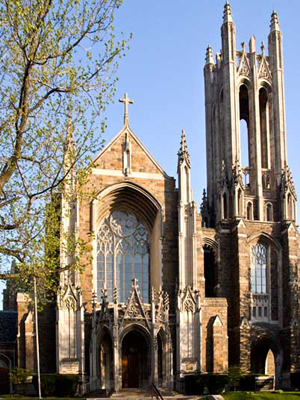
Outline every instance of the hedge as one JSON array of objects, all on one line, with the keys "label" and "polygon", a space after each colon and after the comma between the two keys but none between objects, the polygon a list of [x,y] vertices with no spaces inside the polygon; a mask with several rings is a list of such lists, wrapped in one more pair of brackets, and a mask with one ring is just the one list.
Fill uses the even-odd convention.
[{"label": "hedge", "polygon": [[185,392],[189,395],[197,395],[203,394],[206,388],[208,389],[209,393],[216,394],[223,392],[225,388],[229,381],[227,374],[195,374],[191,375],[186,375],[184,379],[185,387]]},{"label": "hedge", "polygon": [[[68,374],[46,373],[42,373],[41,376],[41,389],[43,397],[53,396],[62,397],[74,397],[76,392],[79,379],[79,376],[74,374]],[[38,391],[38,387],[37,376],[33,376],[33,383],[35,387],[36,391]]]}]

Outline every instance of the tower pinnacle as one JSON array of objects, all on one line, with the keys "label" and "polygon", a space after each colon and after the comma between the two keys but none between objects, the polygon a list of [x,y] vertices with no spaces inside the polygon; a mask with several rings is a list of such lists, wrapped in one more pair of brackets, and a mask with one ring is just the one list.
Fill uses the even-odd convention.
[{"label": "tower pinnacle", "polygon": [[178,151],[179,160],[182,161],[185,159],[188,165],[190,165],[190,161],[189,154],[187,148],[185,132],[185,130],[182,130],[181,140],[181,144],[179,152]]},{"label": "tower pinnacle", "polygon": [[274,9],[273,12],[271,16],[270,31],[270,32],[275,31],[280,31],[280,29],[278,15]]},{"label": "tower pinnacle", "polygon": [[206,65],[210,64],[214,64],[213,53],[212,47],[210,45],[207,47],[206,54]]},{"label": "tower pinnacle", "polygon": [[230,4],[227,0],[224,7],[223,19],[223,23],[229,22],[233,22],[231,8]]}]

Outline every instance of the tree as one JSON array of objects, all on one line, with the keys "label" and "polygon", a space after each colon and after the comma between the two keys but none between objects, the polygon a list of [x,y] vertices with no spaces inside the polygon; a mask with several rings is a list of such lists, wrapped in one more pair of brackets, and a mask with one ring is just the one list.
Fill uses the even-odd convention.
[{"label": "tree", "polygon": [[[0,266],[2,274],[12,258],[18,262],[18,275],[23,276],[24,286],[32,274],[39,274],[46,283],[45,253],[49,255],[47,269],[51,271],[51,260],[56,243],[50,243],[57,235],[53,226],[48,230],[46,243],[46,225],[57,224],[57,207],[53,201],[62,190],[64,181],[69,178],[75,164],[79,167],[87,164],[91,149],[96,150],[101,147],[101,137],[95,128],[100,126],[103,132],[105,125],[102,114],[113,94],[115,79],[113,75],[117,67],[117,58],[123,55],[128,40],[116,41],[113,23],[114,13],[123,0],[0,0],[0,21],[1,26],[0,43],[0,244]],[[65,156],[66,148],[70,149],[70,139],[77,144],[71,148],[72,160],[66,169]],[[77,189],[84,175],[77,172],[73,177]],[[45,245],[50,250],[45,252]]]}]

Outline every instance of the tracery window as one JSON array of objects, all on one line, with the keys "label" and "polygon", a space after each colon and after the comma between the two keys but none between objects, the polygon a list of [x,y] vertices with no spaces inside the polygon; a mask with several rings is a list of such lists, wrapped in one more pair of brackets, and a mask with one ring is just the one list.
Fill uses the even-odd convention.
[{"label": "tracery window", "polygon": [[113,297],[113,289],[117,286],[119,301],[126,302],[130,292],[133,277],[138,279],[139,289],[144,302],[149,302],[149,242],[148,233],[144,225],[135,215],[128,212],[118,210],[111,213],[102,223],[97,234],[97,289],[98,299],[100,300],[102,287],[106,287],[107,291],[108,301],[112,301]]},{"label": "tracery window", "polygon": [[270,315],[270,311],[269,307],[270,303],[270,297],[268,292],[267,281],[267,276],[268,260],[267,253],[268,255],[267,247],[260,243],[259,243],[251,247],[251,274],[252,310],[252,319],[258,321],[269,321]]},{"label": "tracery window", "polygon": [[251,247],[251,289],[252,293],[263,293],[263,294],[267,293],[267,249],[263,244],[259,243]]}]

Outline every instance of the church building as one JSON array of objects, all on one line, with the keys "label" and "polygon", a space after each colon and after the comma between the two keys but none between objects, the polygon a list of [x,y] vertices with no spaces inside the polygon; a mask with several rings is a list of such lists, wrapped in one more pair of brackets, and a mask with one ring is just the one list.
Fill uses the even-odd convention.
[{"label": "church building", "polygon": [[[237,50],[235,26],[230,6],[226,1],[221,30],[222,50],[214,57],[212,47],[207,48],[204,70],[205,90],[207,181],[201,206],[196,204],[192,196],[191,179],[191,166],[186,135],[182,132],[178,155],[178,186],[153,157],[130,128],[128,110],[131,101],[126,94],[121,100],[124,104],[124,127],[95,158],[84,190],[85,196],[77,197],[72,179],[67,180],[61,202],[62,239],[60,262],[62,268],[72,263],[72,255],[63,252],[65,237],[74,233],[88,244],[89,252],[81,259],[85,267],[83,273],[66,271],[61,273],[56,304],[40,317],[41,363],[43,372],[80,375],[81,393],[95,390],[120,391],[125,388],[149,388],[153,382],[160,388],[181,390],[184,375],[196,373],[225,373],[230,365],[239,365],[244,372],[252,372],[274,376],[277,389],[289,387],[290,373],[300,369],[299,283],[300,243],[296,220],[296,193],[287,159],[282,34],[276,12],[272,13],[267,51],[263,43],[258,53],[255,36]],[[17,360],[18,366],[35,369],[35,358],[33,316],[26,308],[25,296],[20,293],[17,297],[18,325]],[[244,142],[248,151],[248,160],[241,159],[241,148]]]}]

